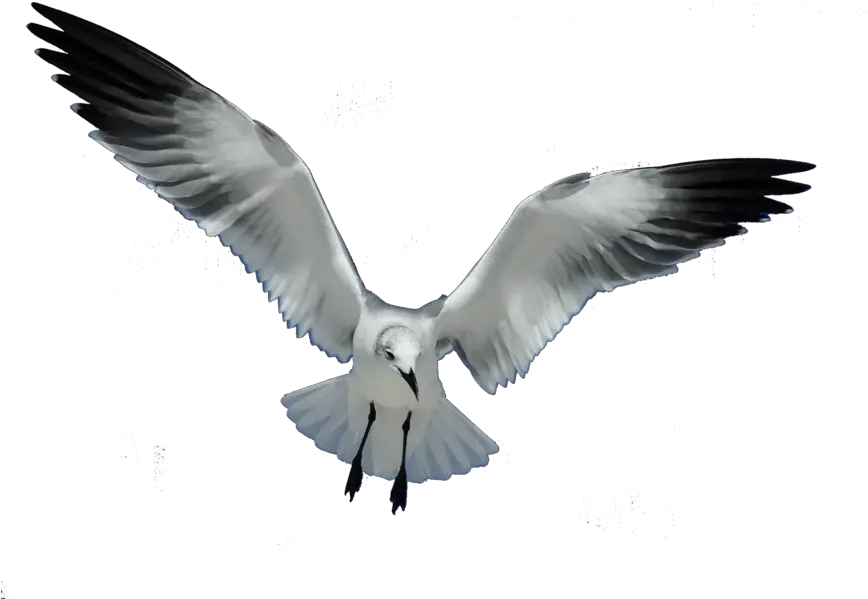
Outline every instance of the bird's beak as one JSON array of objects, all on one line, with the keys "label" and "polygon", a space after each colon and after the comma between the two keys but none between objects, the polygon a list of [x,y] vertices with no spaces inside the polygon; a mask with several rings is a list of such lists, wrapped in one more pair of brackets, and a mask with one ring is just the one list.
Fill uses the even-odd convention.
[{"label": "bird's beak", "polygon": [[399,368],[398,370],[403,378],[408,384],[412,390],[418,402],[418,387],[416,377],[414,371],[411,369],[406,373]]}]

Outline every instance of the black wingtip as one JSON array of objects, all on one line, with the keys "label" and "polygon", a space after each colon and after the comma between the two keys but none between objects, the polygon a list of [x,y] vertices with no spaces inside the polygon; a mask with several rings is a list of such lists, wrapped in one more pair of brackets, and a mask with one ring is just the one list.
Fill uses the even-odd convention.
[{"label": "black wingtip", "polygon": [[33,21],[46,20],[53,21],[74,20],[78,20],[81,18],[76,16],[68,9],[62,8],[53,2],[49,2],[46,0],[27,0],[27,19],[28,23]]},{"label": "black wingtip", "polygon": [[97,24],[71,14],[36,3],[31,3],[34,9],[59,29],[55,29],[36,24],[27,25],[31,33],[55,46],[60,42],[70,59],[76,66],[94,68],[98,70],[108,67],[112,72],[113,77],[124,83],[130,83],[122,77],[130,77],[130,72],[144,83],[161,90],[183,91],[196,82],[191,76],[161,57],[131,40]]},{"label": "black wingtip", "polygon": [[806,160],[794,160],[790,158],[773,158],[770,160],[774,161],[781,162],[785,164],[791,164],[797,166],[801,166],[813,169],[819,168],[817,164],[813,162],[809,162]]},{"label": "black wingtip", "polygon": [[658,167],[660,173],[677,173],[681,175],[695,175],[700,173],[735,174],[742,176],[777,177],[804,172],[814,169],[816,165],[811,163],[784,159],[770,158],[724,158],[676,163]]}]

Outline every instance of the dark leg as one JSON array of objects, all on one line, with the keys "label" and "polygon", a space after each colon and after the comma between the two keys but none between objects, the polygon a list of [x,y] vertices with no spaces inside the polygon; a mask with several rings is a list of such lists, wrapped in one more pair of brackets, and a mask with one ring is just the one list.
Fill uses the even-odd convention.
[{"label": "dark leg", "polygon": [[356,455],[353,460],[350,472],[345,489],[345,494],[350,493],[350,503],[361,486],[363,473],[361,464],[363,449],[376,416],[376,412],[373,401],[371,402],[367,426]]},{"label": "dark leg", "polygon": [[390,497],[392,504],[392,513],[395,514],[400,505],[403,512],[406,508],[407,492],[407,482],[405,465],[406,455],[407,439],[410,428],[410,421],[412,412],[409,412],[402,426],[403,434],[403,442],[401,466],[394,482]]}]

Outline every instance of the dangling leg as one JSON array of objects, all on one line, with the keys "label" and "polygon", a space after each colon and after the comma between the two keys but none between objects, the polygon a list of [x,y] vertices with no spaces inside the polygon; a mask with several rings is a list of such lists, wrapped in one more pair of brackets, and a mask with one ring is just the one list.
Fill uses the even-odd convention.
[{"label": "dangling leg", "polygon": [[399,505],[403,512],[406,508],[407,492],[407,481],[405,465],[406,457],[407,438],[410,428],[410,422],[412,411],[410,411],[402,426],[403,434],[403,443],[401,465],[394,482],[390,497],[392,504],[392,513],[395,514]]},{"label": "dangling leg", "polygon": [[364,447],[370,431],[376,417],[376,412],[373,401],[371,402],[368,419],[368,423],[356,455],[352,462],[350,472],[345,489],[345,494],[350,493],[350,502],[352,502],[354,496],[360,489],[363,476],[361,461]]}]

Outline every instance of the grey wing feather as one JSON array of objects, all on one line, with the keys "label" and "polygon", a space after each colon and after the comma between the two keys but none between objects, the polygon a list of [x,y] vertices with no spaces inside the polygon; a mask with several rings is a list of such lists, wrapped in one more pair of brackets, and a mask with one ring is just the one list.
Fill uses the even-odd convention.
[{"label": "grey wing feather", "polygon": [[566,178],[528,197],[519,205],[487,251],[445,303],[438,317],[439,346],[453,348],[479,385],[489,393],[527,374],[532,361],[597,292],[676,272],[678,264],[698,257],[701,250],[724,244],[725,238],[746,232],[739,223],[768,221],[768,215],[790,212],[791,207],[765,196],[802,193],[810,186],[774,177],[810,170],[814,165],[794,161],[767,159],[726,159],[673,164],[667,166],[616,171],[590,177],[585,173]]}]

